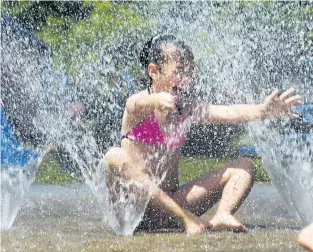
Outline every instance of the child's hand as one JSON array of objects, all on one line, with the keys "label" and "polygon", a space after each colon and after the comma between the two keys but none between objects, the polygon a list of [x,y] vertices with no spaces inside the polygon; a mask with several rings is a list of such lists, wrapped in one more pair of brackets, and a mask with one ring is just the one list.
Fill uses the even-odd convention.
[{"label": "child's hand", "polygon": [[294,88],[290,88],[284,92],[280,95],[278,89],[275,89],[265,100],[264,104],[265,114],[269,117],[283,117],[296,118],[299,116],[296,114],[292,113],[289,111],[291,107],[303,104],[300,95],[296,95],[295,92],[296,91]]},{"label": "child's hand", "polygon": [[175,107],[175,103],[177,99],[175,95],[174,97],[172,94],[165,92],[161,92],[157,94],[156,105],[156,109],[162,111],[173,111]]},{"label": "child's hand", "polygon": [[177,99],[177,98],[171,94],[166,92],[161,92],[157,94],[157,97],[155,107],[155,114],[157,118],[160,123],[164,123],[166,120],[167,116],[169,112],[174,110],[175,108],[175,103]]}]

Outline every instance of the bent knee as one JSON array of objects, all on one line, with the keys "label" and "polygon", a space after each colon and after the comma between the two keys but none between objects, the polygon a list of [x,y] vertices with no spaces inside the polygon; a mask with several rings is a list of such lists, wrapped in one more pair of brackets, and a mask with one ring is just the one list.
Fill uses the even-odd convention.
[{"label": "bent knee", "polygon": [[128,155],[126,151],[119,147],[111,147],[104,156],[104,160],[108,165],[110,167],[114,167],[119,166],[123,163],[127,161],[128,157]]},{"label": "bent knee", "polygon": [[239,158],[232,162],[227,166],[226,171],[224,175],[224,177],[229,178],[234,175],[240,175],[241,177],[245,177],[249,178],[249,180],[254,181],[255,171],[256,170],[254,162],[251,159],[247,158]]},{"label": "bent knee", "polygon": [[241,158],[237,159],[238,164],[238,168],[245,171],[250,174],[253,178],[255,174],[256,167],[253,161],[254,160],[252,160],[248,158]]}]

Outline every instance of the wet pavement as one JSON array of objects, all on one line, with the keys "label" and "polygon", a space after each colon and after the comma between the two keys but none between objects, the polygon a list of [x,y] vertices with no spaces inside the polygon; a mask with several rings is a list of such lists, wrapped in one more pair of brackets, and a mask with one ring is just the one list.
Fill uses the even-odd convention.
[{"label": "wet pavement", "polygon": [[[69,187],[60,187],[49,185],[32,185],[28,196],[25,200],[11,229],[1,231],[1,251],[148,251],[274,251],[304,251],[296,244],[297,236],[302,227],[301,223],[297,217],[289,213],[272,186],[267,183],[257,183],[245,202],[236,214],[237,218],[243,222],[249,228],[249,232],[244,234],[228,232],[209,232],[194,236],[189,236],[176,230],[162,230],[152,233],[137,233],[133,236],[124,237],[113,235],[103,223],[100,209],[95,198],[86,185],[73,185]],[[216,206],[202,217],[207,219],[214,214]]]}]

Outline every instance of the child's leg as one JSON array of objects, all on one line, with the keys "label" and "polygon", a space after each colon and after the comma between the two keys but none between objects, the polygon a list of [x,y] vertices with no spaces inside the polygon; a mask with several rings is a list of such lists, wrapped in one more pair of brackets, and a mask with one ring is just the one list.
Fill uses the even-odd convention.
[{"label": "child's leg", "polygon": [[173,194],[173,199],[180,205],[199,216],[206,212],[210,208],[219,200],[221,200],[216,214],[210,222],[212,230],[221,230],[228,229],[241,231],[245,231],[245,227],[238,221],[237,221],[233,215],[247,196],[253,186],[254,170],[254,165],[252,161],[246,158],[242,158],[226,164],[216,171],[210,174],[204,175],[195,181],[183,186],[183,187]]},{"label": "child's leg", "polygon": [[[119,193],[112,190],[113,181],[116,181],[117,177],[121,178],[125,180],[134,180],[139,182],[147,188],[150,188],[152,191],[151,198],[149,204],[155,211],[163,212],[177,219],[181,225],[185,228],[186,232],[192,234],[204,232],[203,231],[206,227],[205,223],[200,220],[197,216],[193,214],[188,210],[181,207],[169,196],[162,190],[153,184],[148,174],[144,173],[134,162],[133,158],[122,148],[111,148],[105,156],[105,160],[108,165],[108,168],[106,181],[109,188],[110,192],[116,200],[118,199],[118,195],[114,195],[115,194]],[[138,163],[144,163],[143,161]],[[140,197],[140,193],[138,196]]]},{"label": "child's leg", "polygon": [[313,223],[311,223],[311,224],[303,229],[300,233],[298,238],[298,242],[301,246],[309,251],[313,252]]}]

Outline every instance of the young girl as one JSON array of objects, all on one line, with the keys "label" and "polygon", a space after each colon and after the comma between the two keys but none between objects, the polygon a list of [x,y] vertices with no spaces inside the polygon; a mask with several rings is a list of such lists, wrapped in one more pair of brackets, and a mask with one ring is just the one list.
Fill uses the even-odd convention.
[{"label": "young girl", "polygon": [[[278,90],[276,90],[265,100],[264,104],[250,105],[216,106],[199,102],[188,102],[184,99],[185,95],[192,87],[194,68],[194,59],[192,51],[184,42],[177,40],[173,35],[156,36],[146,43],[141,55],[141,61],[149,76],[150,80],[146,89],[131,96],[127,102],[123,117],[121,132],[122,136],[121,147],[111,148],[104,157],[109,169],[108,188],[114,179],[135,180],[141,183],[152,185],[152,195],[145,213],[145,221],[150,223],[149,228],[167,227],[173,222],[183,228],[189,234],[199,234],[208,228],[212,230],[227,230],[246,231],[245,227],[233,215],[247,196],[253,184],[254,170],[254,165],[251,160],[243,158],[227,163],[216,171],[202,176],[195,181],[179,187],[178,177],[180,150],[184,143],[187,132],[192,123],[211,124],[219,124],[242,123],[272,117],[297,116],[288,112],[290,107],[302,103],[299,96],[294,94],[295,90],[291,88],[278,97]],[[199,217],[215,204],[219,200],[221,201],[214,217],[209,221],[203,221]],[[153,186],[152,178],[161,174],[166,174],[160,186]]]}]

